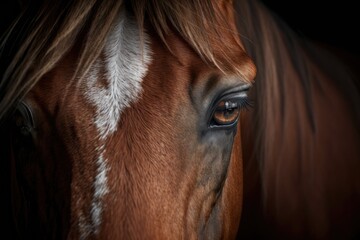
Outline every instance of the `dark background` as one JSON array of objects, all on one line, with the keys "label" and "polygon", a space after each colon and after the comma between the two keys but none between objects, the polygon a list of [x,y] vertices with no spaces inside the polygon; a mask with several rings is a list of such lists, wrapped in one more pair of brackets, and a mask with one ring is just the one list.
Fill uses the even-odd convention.
[{"label": "dark background", "polygon": [[305,0],[290,0],[286,1],[274,0],[262,0],[262,2],[289,24],[296,32],[303,36],[335,47],[353,54],[360,56],[359,46],[360,42],[360,37],[358,36],[360,33],[360,8],[356,6],[357,1],[343,0],[339,1]]}]

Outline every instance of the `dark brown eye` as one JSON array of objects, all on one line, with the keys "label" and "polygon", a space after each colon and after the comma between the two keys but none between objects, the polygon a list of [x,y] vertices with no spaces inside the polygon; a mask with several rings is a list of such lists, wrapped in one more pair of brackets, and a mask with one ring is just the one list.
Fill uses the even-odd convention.
[{"label": "dark brown eye", "polygon": [[240,107],[237,101],[225,100],[224,101],[220,101],[216,107],[214,112],[213,115],[213,120],[216,125],[230,125],[234,124],[237,120],[239,116],[240,111]]}]

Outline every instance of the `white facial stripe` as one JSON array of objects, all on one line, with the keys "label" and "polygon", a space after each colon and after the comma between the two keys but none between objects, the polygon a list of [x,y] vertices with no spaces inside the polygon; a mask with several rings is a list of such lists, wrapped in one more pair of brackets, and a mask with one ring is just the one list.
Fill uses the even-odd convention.
[{"label": "white facial stripe", "polygon": [[99,135],[101,139],[105,139],[109,135],[116,131],[121,112],[139,97],[141,93],[141,83],[147,72],[148,66],[151,60],[151,55],[148,45],[147,47],[148,39],[144,33],[144,45],[142,49],[141,45],[141,41],[138,27],[136,22],[126,17],[126,13],[122,11],[118,22],[109,37],[107,41],[105,49],[106,65],[107,70],[106,77],[108,80],[108,88],[100,88],[92,84],[89,96],[91,100],[97,107],[97,114],[95,122],[100,134]]},{"label": "white facial stripe", "polygon": [[[109,189],[107,185],[107,174],[109,170],[107,161],[104,157],[105,139],[116,131],[120,118],[121,112],[128,107],[138,99],[142,90],[141,83],[147,72],[151,59],[151,52],[148,45],[149,40],[144,32],[143,37],[143,41],[141,41],[140,34],[137,24],[134,20],[127,17],[124,10],[119,16],[119,20],[107,39],[105,50],[105,58],[106,76],[99,76],[100,62],[96,62],[91,70],[87,79],[87,90],[85,95],[96,108],[96,115],[94,119],[95,125],[99,133],[99,141],[102,142],[100,146],[97,150],[98,156],[96,164],[97,170],[94,185],[94,192],[91,210],[91,222],[86,226],[80,226],[80,231],[87,231],[81,234],[85,236],[89,236],[89,224],[92,233],[98,233],[101,222],[101,216],[103,209],[102,199],[108,193]],[[100,87],[97,83],[100,77],[105,77],[108,81],[106,87]]]},{"label": "white facial stripe", "polygon": [[92,203],[91,213],[92,221],[95,233],[98,233],[98,229],[101,223],[102,202],[102,197],[108,193],[107,180],[107,173],[108,169],[105,159],[104,161],[103,153],[100,153],[100,155],[96,163],[97,167],[96,178],[95,177],[94,188],[95,190]]}]

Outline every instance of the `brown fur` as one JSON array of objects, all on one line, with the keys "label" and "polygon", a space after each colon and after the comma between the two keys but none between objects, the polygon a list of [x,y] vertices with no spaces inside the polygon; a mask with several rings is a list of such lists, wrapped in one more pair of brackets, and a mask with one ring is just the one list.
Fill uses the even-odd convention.
[{"label": "brown fur", "polygon": [[[37,127],[31,141],[38,145],[31,149],[35,155],[26,158],[43,177],[53,163],[62,163],[67,175],[58,172],[51,186],[36,185],[22,196],[17,196],[20,207],[13,206],[13,198],[10,203],[13,213],[19,211],[13,222],[18,227],[12,232],[21,237],[54,238],[61,233],[60,238],[78,239],[83,234],[81,226],[84,222],[89,227],[86,237],[108,239],[159,239],[234,238],[241,215],[242,183],[241,139],[222,132],[213,132],[220,136],[211,141],[200,134],[197,127],[204,111],[200,92],[215,95],[217,88],[205,89],[213,75],[219,78],[215,85],[223,88],[251,82],[255,75],[255,67],[244,51],[235,29],[232,1],[163,1],[133,1],[125,6],[120,0],[115,6],[109,1],[94,1],[83,3],[75,3],[65,6],[60,2],[45,7],[41,10],[34,28],[30,28],[8,66],[2,82],[1,117],[5,117],[11,106],[21,99],[30,105],[36,119]],[[109,192],[101,200],[104,204],[99,232],[91,225],[91,205],[93,200],[98,140],[93,118],[96,111],[83,96],[83,84],[96,59],[100,64],[99,84],[106,86],[107,82],[101,74],[105,72],[102,52],[105,38],[109,32],[120,9],[125,8],[134,14],[141,29],[145,29],[151,40],[151,48],[155,56],[143,81],[143,93],[139,101],[124,110],[116,132],[104,141],[106,151],[104,155],[109,166],[108,179]],[[20,218],[32,212],[21,209],[27,202],[32,194],[36,196],[28,205],[48,206],[46,210],[40,210],[33,218],[33,225],[21,224]],[[58,191],[58,199],[64,204],[55,204],[47,197]],[[27,166],[20,166],[15,179],[24,179],[20,172]],[[58,213],[57,217],[49,218],[48,212]],[[15,154],[12,163],[22,157]],[[213,141],[221,141],[220,148]],[[229,141],[228,145],[223,146],[224,140]],[[17,129],[7,132],[7,136]],[[52,143],[49,151],[47,143]],[[45,233],[40,229],[49,229]],[[61,215],[63,222],[58,221]]]},{"label": "brown fur", "polygon": [[[46,73],[50,71],[74,46],[80,48],[78,61],[75,66],[74,78],[80,78],[84,76],[101,52],[104,46],[105,39],[118,13],[125,5],[122,0],[116,1],[106,1],[93,0],[85,2],[70,2],[62,1],[45,4],[35,7],[35,10],[23,11],[5,36],[0,46],[5,50],[11,47],[10,43],[17,39],[21,39],[9,54],[10,62],[4,63],[8,66],[3,73],[0,88],[1,93],[0,106],[0,119],[4,118],[12,106],[26,95]],[[194,48],[203,59],[215,65],[224,71],[233,71],[237,60],[229,55],[235,46],[221,41],[221,35],[223,31],[229,31],[236,35],[236,31],[228,23],[226,18],[229,13],[223,6],[221,2],[214,4],[211,0],[203,1],[199,0],[195,1],[184,0],[184,1],[169,2],[160,0],[156,1],[136,0],[129,3],[141,29],[144,25],[144,19],[150,21],[156,32],[164,42],[164,36],[174,29]],[[239,68],[238,74],[248,74]],[[37,19],[33,24],[28,19]],[[82,29],[88,29],[85,34]],[[25,27],[26,31],[19,31]],[[215,10],[220,7],[222,11]]]}]

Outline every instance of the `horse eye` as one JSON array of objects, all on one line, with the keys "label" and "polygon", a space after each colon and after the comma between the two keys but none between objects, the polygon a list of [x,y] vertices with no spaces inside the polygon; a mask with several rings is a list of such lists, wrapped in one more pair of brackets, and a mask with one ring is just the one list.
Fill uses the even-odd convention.
[{"label": "horse eye", "polygon": [[218,103],[215,109],[212,117],[214,126],[227,126],[232,125],[237,122],[240,112],[240,105],[237,101],[231,100],[223,100]]}]

